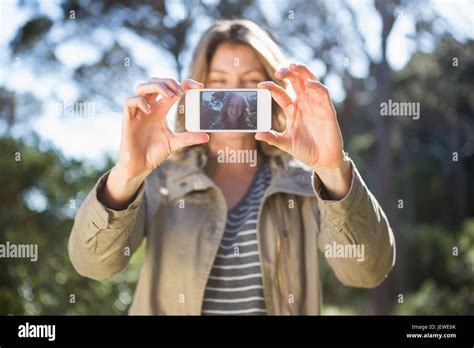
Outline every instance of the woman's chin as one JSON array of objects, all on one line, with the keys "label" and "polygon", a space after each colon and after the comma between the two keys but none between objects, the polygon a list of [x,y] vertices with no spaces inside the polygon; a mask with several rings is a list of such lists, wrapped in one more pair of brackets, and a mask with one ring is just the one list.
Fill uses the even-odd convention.
[{"label": "woman's chin", "polygon": [[219,132],[215,133],[211,133],[211,140],[213,138],[220,141],[227,140],[231,140],[229,141],[243,139],[247,137],[249,137],[249,133],[241,132]]}]

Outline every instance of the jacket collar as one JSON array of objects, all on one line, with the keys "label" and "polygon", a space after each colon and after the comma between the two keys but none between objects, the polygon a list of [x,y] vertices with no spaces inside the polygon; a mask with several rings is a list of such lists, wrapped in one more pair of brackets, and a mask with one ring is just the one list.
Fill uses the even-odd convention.
[{"label": "jacket collar", "polygon": [[[174,158],[170,159],[172,163],[169,167],[167,175],[167,194],[170,200],[178,199],[193,191],[200,191],[216,186],[212,179],[204,172],[204,168],[207,162],[207,154],[202,148],[196,147],[188,150],[178,159]],[[312,171],[300,163],[291,158],[291,156],[286,155],[271,156],[269,164],[272,171],[272,179],[269,187],[265,195],[268,196],[275,193],[282,192],[303,196],[314,196],[311,177]]]}]

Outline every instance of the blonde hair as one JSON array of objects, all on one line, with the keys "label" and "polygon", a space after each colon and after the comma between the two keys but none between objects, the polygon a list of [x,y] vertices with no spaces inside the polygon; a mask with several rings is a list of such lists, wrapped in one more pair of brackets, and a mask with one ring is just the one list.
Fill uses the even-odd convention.
[{"label": "blonde hair", "polygon": [[[210,65],[213,55],[219,46],[226,43],[235,44],[243,44],[253,49],[256,53],[265,71],[266,79],[272,81],[286,89],[287,85],[284,81],[278,80],[274,77],[274,73],[287,63],[281,50],[275,42],[266,31],[252,21],[241,19],[235,19],[231,20],[219,20],[206,31],[199,41],[194,51],[192,58],[192,63],[188,78],[207,84]],[[272,101],[272,129],[279,131],[283,131],[286,126],[286,119],[283,111],[276,102]],[[184,102],[183,98],[179,104],[175,127],[177,132],[184,132]],[[263,142],[260,142],[260,149],[267,155],[280,155],[282,152],[276,148]]]}]

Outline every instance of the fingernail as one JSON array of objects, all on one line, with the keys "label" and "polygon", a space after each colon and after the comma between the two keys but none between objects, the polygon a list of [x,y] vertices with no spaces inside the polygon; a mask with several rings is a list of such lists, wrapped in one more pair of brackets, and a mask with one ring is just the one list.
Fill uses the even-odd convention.
[{"label": "fingernail", "polygon": [[151,107],[148,103],[146,106],[146,108],[150,113],[151,111]]}]

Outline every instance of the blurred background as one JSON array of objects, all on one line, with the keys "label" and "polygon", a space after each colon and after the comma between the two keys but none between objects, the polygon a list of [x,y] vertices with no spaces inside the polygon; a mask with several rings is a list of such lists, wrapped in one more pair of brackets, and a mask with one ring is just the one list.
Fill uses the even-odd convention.
[{"label": "blurred background", "polygon": [[[346,148],[389,218],[397,240],[397,265],[383,285],[374,290],[348,288],[340,284],[323,259],[323,314],[474,314],[474,36],[474,2],[461,0],[441,1],[347,1],[265,0],[223,1],[146,0],[100,1],[12,1],[0,0],[0,243],[38,244],[38,262],[27,259],[0,258],[0,314],[126,314],[132,298],[143,257],[143,247],[135,254],[129,267],[111,280],[99,283],[82,277],[74,271],[67,255],[67,241],[74,215],[85,196],[100,175],[112,166],[119,145],[123,98],[134,94],[136,84],[152,76],[186,78],[191,51],[203,31],[219,18],[245,18],[253,20],[271,32],[290,60],[307,64],[329,88],[338,113]],[[381,117],[381,104],[389,101],[419,103],[421,117]],[[173,123],[174,113],[170,112],[169,121]]]}]

